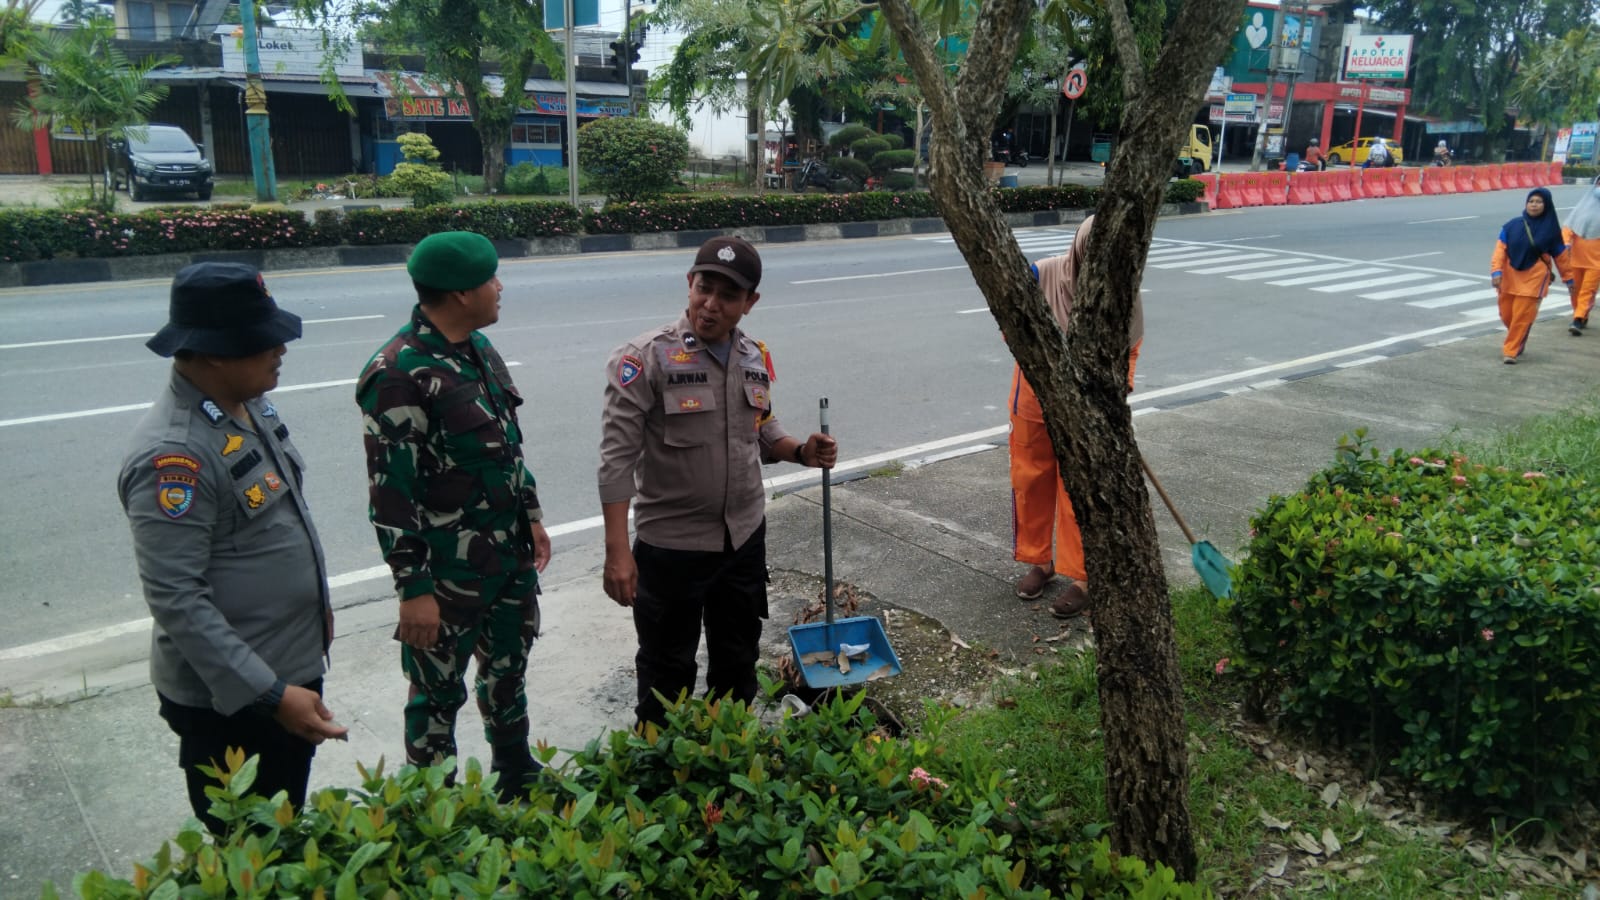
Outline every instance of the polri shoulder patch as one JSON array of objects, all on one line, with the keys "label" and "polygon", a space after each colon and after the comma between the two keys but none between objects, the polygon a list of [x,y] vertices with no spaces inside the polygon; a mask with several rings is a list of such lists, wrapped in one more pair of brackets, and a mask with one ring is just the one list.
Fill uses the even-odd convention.
[{"label": "polri shoulder patch", "polygon": [[183,468],[193,472],[198,472],[201,468],[201,462],[187,455],[181,454],[162,454],[153,458],[153,464],[156,469]]},{"label": "polri shoulder patch", "polygon": [[263,475],[263,481],[268,489],[275,492],[282,488],[283,483],[279,477],[274,472],[268,471]]},{"label": "polri shoulder patch", "polygon": [[160,471],[157,481],[157,504],[164,514],[171,519],[178,519],[188,513],[193,505],[198,480],[194,475],[180,471]]},{"label": "polri shoulder patch", "polygon": [[642,373],[643,365],[640,359],[632,355],[624,355],[619,362],[617,375],[620,386],[627,387],[637,380]]}]

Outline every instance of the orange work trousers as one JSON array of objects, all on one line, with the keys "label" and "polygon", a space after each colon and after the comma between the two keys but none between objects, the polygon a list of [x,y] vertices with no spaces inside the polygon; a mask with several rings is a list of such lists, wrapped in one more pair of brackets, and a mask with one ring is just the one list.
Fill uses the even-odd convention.
[{"label": "orange work trousers", "polygon": [[1600,287],[1600,269],[1581,269],[1573,272],[1576,290],[1576,294],[1573,298],[1573,317],[1586,322],[1592,309],[1597,292]]},{"label": "orange work trousers", "polygon": [[[1054,565],[1055,571],[1077,581],[1087,581],[1085,558],[1081,535],[1070,500],[1059,473],[1056,457],[1045,424],[1041,421],[1017,414],[1019,406],[1025,411],[1038,408],[1031,388],[1018,368],[1014,368],[1009,445],[1012,493],[1013,555],[1018,562],[1041,566]],[[1131,392],[1136,363],[1141,345],[1137,344],[1130,351],[1129,386]]]},{"label": "orange work trousers", "polygon": [[1503,356],[1507,358],[1516,358],[1522,355],[1532,325],[1537,317],[1541,304],[1541,298],[1510,293],[1502,291],[1499,295],[1498,304],[1500,319],[1507,329],[1507,334],[1503,346]]}]

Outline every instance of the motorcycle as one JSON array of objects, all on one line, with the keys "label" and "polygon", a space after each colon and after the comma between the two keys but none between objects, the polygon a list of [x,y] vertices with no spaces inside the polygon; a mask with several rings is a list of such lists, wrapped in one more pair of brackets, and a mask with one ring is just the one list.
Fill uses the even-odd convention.
[{"label": "motorcycle", "polygon": [[993,161],[1024,167],[1028,165],[1030,158],[1026,150],[1019,148],[1008,148],[998,147],[993,150],[992,157]]},{"label": "motorcycle", "polygon": [[807,160],[794,177],[793,191],[801,194],[808,187],[818,187],[831,193],[857,191],[860,187],[853,177],[836,171],[821,160],[813,158]]}]

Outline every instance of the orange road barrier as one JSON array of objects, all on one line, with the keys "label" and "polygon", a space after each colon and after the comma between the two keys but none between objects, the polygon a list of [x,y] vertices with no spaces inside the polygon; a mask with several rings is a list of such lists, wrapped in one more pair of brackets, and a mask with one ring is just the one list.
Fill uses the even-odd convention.
[{"label": "orange road barrier", "polygon": [[1259,178],[1263,205],[1286,205],[1289,173],[1282,171],[1260,173]]},{"label": "orange road barrier", "polygon": [[1317,173],[1314,185],[1316,196],[1316,202],[1321,203],[1334,202],[1336,198],[1335,179],[1339,173],[1331,171],[1322,171]]},{"label": "orange road barrier", "polygon": [[1400,170],[1401,174],[1399,196],[1419,196],[1424,193],[1422,183],[1424,169],[1419,168],[1406,168]]},{"label": "orange road barrier", "polygon": [[1230,209],[1244,206],[1242,191],[1242,180],[1244,176],[1239,174],[1218,174],[1215,209]]},{"label": "orange road barrier", "polygon": [[1335,201],[1350,201],[1360,196],[1358,192],[1358,171],[1353,169],[1345,169],[1338,172],[1328,172],[1333,185],[1334,197]]},{"label": "orange road barrier", "polygon": [[1287,195],[1286,199],[1289,204],[1301,205],[1318,203],[1323,201],[1318,199],[1316,186],[1321,180],[1321,172],[1305,172],[1288,174]]},{"label": "orange road barrier", "polygon": [[1197,175],[1191,177],[1205,185],[1204,192],[1201,199],[1212,208],[1217,208],[1217,200],[1219,175],[1215,173]]}]

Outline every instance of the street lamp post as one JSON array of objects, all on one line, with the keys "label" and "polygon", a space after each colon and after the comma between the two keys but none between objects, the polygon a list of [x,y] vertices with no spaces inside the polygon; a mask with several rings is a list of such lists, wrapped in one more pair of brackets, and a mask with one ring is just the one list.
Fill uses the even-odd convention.
[{"label": "street lamp post", "polygon": [[276,200],[276,183],[270,135],[266,95],[262,79],[255,21],[255,5],[253,0],[240,0],[240,9],[246,67],[246,117],[251,159],[252,173],[257,201],[270,202]]}]

